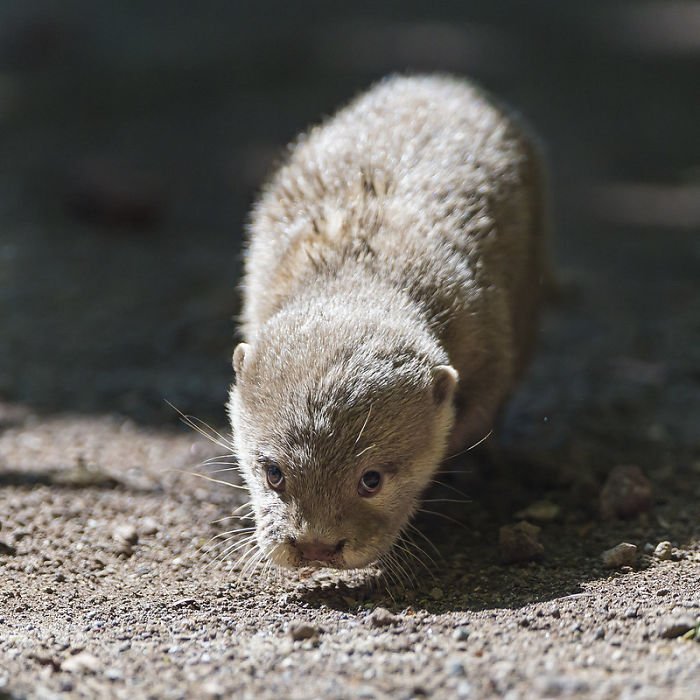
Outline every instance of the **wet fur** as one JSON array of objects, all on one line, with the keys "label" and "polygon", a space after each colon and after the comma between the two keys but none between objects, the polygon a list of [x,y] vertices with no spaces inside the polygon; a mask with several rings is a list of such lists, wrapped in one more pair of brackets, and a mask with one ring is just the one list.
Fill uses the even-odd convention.
[{"label": "wet fur", "polygon": [[[543,249],[545,222],[540,165],[531,141],[520,125],[469,82],[445,77],[425,76],[386,79],[293,145],[287,161],[268,184],[253,212],[244,278],[243,343],[235,353],[236,380],[229,406],[237,455],[252,496],[261,547],[280,565],[302,564],[288,538],[310,537],[326,541],[349,540],[334,566],[365,566],[388,550],[413,513],[421,494],[447,449],[455,450],[484,436],[530,356],[545,271]],[[284,495],[271,492],[256,460],[261,453],[278,461],[288,479]],[[380,493],[366,500],[357,495],[357,483],[365,468],[380,468],[389,475]]]}]

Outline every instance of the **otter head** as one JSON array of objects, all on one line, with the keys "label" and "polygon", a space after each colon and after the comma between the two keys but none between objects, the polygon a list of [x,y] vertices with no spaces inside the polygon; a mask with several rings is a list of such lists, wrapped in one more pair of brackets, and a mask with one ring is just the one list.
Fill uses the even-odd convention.
[{"label": "otter head", "polygon": [[388,343],[349,338],[347,332],[338,339],[300,332],[297,325],[294,341],[279,342],[280,334],[259,334],[252,345],[240,344],[235,350],[233,362],[236,379],[230,395],[229,410],[239,465],[250,492],[256,523],[258,545],[272,562],[283,567],[318,566],[346,569],[366,567],[387,553],[415,511],[421,497],[443,455],[454,416],[452,401],[458,374],[434,348],[417,348],[408,342],[400,343],[400,330],[392,340],[390,354],[385,350]]}]

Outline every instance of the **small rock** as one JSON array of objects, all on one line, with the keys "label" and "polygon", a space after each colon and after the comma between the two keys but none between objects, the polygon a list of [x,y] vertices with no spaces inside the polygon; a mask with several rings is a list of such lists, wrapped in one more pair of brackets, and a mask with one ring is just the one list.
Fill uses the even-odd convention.
[{"label": "small rock", "polygon": [[159,531],[160,527],[156,520],[150,517],[144,517],[141,522],[139,529],[142,534],[146,536],[150,536],[155,534]]},{"label": "small rock", "polygon": [[372,613],[366,618],[368,624],[372,627],[382,627],[392,625],[398,621],[398,617],[386,609],[381,607],[379,607],[374,609]]},{"label": "small rock", "polygon": [[220,698],[226,696],[226,692],[224,687],[219,683],[213,680],[209,680],[204,683],[201,687],[201,692],[205,698],[213,698],[211,699]]},{"label": "small rock", "polygon": [[430,591],[430,597],[434,599],[435,600],[440,600],[444,597],[444,593],[442,589],[438,587],[433,587]]},{"label": "small rock", "polygon": [[307,623],[299,622],[291,622],[289,625],[287,630],[293,641],[301,641],[314,638],[318,636],[320,632],[319,628]]},{"label": "small rock", "polygon": [[501,526],[499,534],[499,544],[501,559],[504,563],[510,563],[530,561],[543,556],[544,548],[538,539],[541,528],[524,521],[513,525]]},{"label": "small rock", "polygon": [[458,698],[469,698],[472,693],[472,689],[471,685],[468,681],[464,680],[457,685],[456,692]]},{"label": "small rock", "polygon": [[634,566],[637,556],[637,549],[636,545],[628,543],[621,543],[616,546],[602,553],[601,557],[603,564],[606,568],[620,568],[626,566]]},{"label": "small rock", "polygon": [[119,542],[116,546],[114,552],[124,558],[128,558],[133,555],[134,551],[132,546],[125,542]]},{"label": "small rock", "polygon": [[651,483],[637,465],[618,465],[612,469],[603,487],[600,497],[600,512],[603,519],[626,518],[633,517],[651,508],[653,493]]},{"label": "small rock", "polygon": [[0,541],[0,555],[8,555],[12,556],[16,555],[17,551],[16,547],[7,543]]},{"label": "small rock", "polygon": [[671,639],[679,637],[685,634],[691,630],[696,626],[696,622],[692,617],[686,616],[681,617],[670,617],[661,621],[658,629],[660,638]]},{"label": "small rock", "polygon": [[448,661],[446,667],[448,675],[458,677],[464,677],[466,673],[465,667],[461,661],[455,659]]},{"label": "small rock", "polygon": [[467,627],[457,627],[453,632],[452,636],[455,641],[467,641],[469,637],[469,631]]},{"label": "small rock", "polygon": [[116,541],[131,545],[137,544],[139,537],[136,528],[130,524],[124,524],[116,527],[113,532],[113,537]]},{"label": "small rock", "polygon": [[64,660],[61,665],[61,670],[71,673],[83,674],[86,673],[97,673],[101,668],[101,663],[95,656],[86,652],[81,652]]},{"label": "small rock", "polygon": [[672,559],[673,545],[668,541],[662,541],[655,547],[654,552],[654,556],[658,559],[663,561]]},{"label": "small rock", "polygon": [[542,522],[552,521],[557,518],[561,511],[560,506],[549,501],[545,500],[539,500],[529,505],[524,509],[516,513],[516,518],[529,519]]}]

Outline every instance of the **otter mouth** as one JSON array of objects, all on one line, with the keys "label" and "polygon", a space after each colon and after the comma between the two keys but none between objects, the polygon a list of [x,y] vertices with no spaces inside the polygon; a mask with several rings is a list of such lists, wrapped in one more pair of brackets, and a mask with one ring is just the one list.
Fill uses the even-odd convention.
[{"label": "otter mouth", "polygon": [[378,560],[376,553],[371,557],[351,549],[345,539],[333,544],[313,544],[309,545],[303,541],[299,542],[290,537],[287,541],[280,542],[268,552],[268,558],[276,565],[282,568],[293,569],[329,569],[341,571],[349,571],[368,568]]},{"label": "otter mouth", "polygon": [[347,568],[344,557],[344,551],[348,541],[344,539],[333,542],[322,541],[318,539],[302,538],[297,539],[292,537],[287,540],[287,548],[295,567],[328,568],[342,569]]}]

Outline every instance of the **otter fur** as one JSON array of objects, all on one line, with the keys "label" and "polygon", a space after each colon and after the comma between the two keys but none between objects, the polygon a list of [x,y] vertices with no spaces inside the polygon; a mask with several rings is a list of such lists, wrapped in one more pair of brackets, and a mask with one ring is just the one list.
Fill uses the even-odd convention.
[{"label": "otter fur", "polygon": [[544,244],[546,221],[542,169],[535,144],[522,125],[471,82],[443,75],[387,78],[292,144],[287,160],[268,183],[253,211],[243,280],[242,341],[233,357],[235,379],[228,406],[236,455],[251,496],[260,555],[282,566],[365,567],[386,555],[409,522],[442,458],[485,436],[531,355],[545,274]]}]

